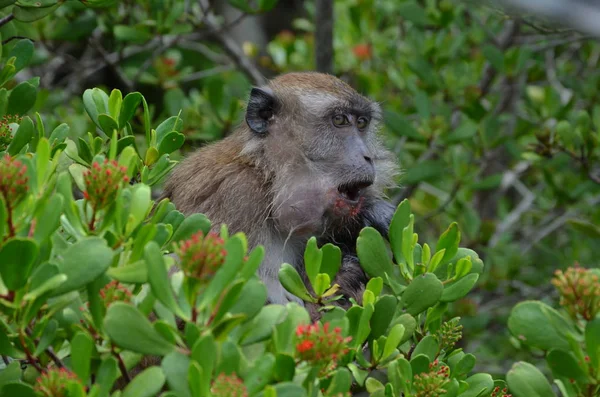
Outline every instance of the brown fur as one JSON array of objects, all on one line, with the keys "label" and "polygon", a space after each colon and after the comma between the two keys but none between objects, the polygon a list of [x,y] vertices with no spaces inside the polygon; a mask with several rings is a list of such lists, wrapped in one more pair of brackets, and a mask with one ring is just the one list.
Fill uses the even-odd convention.
[{"label": "brown fur", "polygon": [[[376,172],[375,182],[362,193],[368,202],[382,201],[384,188],[392,184],[396,169],[391,153],[384,149],[376,134],[380,111],[377,104],[360,95],[344,82],[332,76],[318,73],[291,73],[274,78],[266,87],[277,100],[277,107],[266,136],[258,136],[246,123],[242,123],[233,134],[218,142],[205,146],[189,156],[178,165],[166,183],[164,197],[170,198],[180,211],[187,215],[198,212],[205,214],[212,222],[215,232],[224,222],[232,233],[240,231],[246,233],[250,248],[260,244],[265,245],[267,256],[265,260],[272,267],[264,266],[259,272],[262,278],[276,279],[278,267],[282,262],[291,262],[296,256],[301,258],[306,240],[313,234],[338,243],[337,239],[348,241],[348,246],[353,249],[353,241],[363,224],[360,217],[348,215],[320,217],[321,213],[332,215],[335,200],[331,195],[338,185],[354,178],[354,169],[339,165],[349,157],[337,147],[339,137],[320,121],[324,116],[319,112],[326,110],[326,102],[336,107],[352,107],[371,114],[372,120],[369,130],[360,140],[373,161]],[[355,296],[358,291],[345,291]],[[338,280],[345,280],[342,273]]]}]

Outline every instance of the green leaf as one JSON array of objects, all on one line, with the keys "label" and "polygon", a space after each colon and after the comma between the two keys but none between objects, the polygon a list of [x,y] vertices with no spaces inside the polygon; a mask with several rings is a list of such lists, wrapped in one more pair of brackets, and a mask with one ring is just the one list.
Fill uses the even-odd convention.
[{"label": "green leaf", "polygon": [[[512,309],[508,322],[508,327],[512,334],[522,342],[530,346],[544,350],[557,349],[569,351],[570,347],[567,339],[565,335],[568,333],[576,334],[575,330],[571,326],[555,309],[541,302],[535,301],[525,301],[518,304]],[[544,333],[539,331],[544,329]]]},{"label": "green leaf", "polygon": [[274,372],[275,358],[271,353],[265,353],[248,372],[248,375],[245,377],[244,382],[247,387],[249,395],[252,395],[262,389],[268,384],[269,384],[273,376]]},{"label": "green leaf", "polygon": [[0,273],[3,283],[9,290],[14,291],[18,290],[25,285],[33,267],[34,262],[37,258],[39,249],[38,245],[34,240],[27,238],[15,237],[5,242],[0,249]]},{"label": "green leaf", "polygon": [[321,265],[322,257],[322,252],[317,246],[316,238],[313,235],[308,241],[305,248],[304,257],[304,261],[306,274],[313,288],[315,287],[317,275],[319,274]]},{"label": "green leaf", "polygon": [[389,313],[394,313],[398,304],[397,297],[390,295],[384,295],[375,303],[374,308],[375,309],[370,321],[371,333],[370,338],[376,339],[385,334],[392,319]]},{"label": "green leaf", "polygon": [[[555,396],[550,384],[541,372],[534,366],[525,362],[516,362],[508,372],[506,378],[511,393],[516,397],[546,397]],[[539,329],[544,329],[540,327]]]},{"label": "green leaf", "polygon": [[304,300],[310,302],[315,301],[309,293],[301,277],[293,266],[285,262],[280,268],[278,275],[280,281],[282,285],[287,291]]},{"label": "green leaf", "polygon": [[117,120],[119,119],[122,102],[123,98],[122,97],[122,93],[117,89],[112,89],[108,102],[109,114],[113,119]]},{"label": "green leaf", "polygon": [[126,228],[126,233],[129,234],[133,232],[146,218],[152,207],[151,194],[151,189],[149,186],[142,184],[136,184],[134,187],[132,192],[129,215]]},{"label": "green leaf", "polygon": [[11,342],[6,332],[3,330],[0,334],[0,354],[10,357],[15,358],[24,358],[25,354],[16,349],[14,345]]},{"label": "green leaf", "polygon": [[79,289],[93,281],[107,270],[112,262],[113,252],[107,245],[103,238],[95,237],[86,237],[71,245],[64,253],[61,261],[58,263],[60,271],[68,277],[67,281],[55,290],[53,294],[55,296]]},{"label": "green leaf", "polygon": [[401,183],[408,185],[416,184],[420,182],[429,181],[433,180],[443,175],[447,170],[447,168],[443,162],[439,160],[426,160],[419,163],[418,166],[410,168],[400,179]]},{"label": "green leaf", "polygon": [[28,66],[33,56],[34,50],[34,46],[32,41],[28,39],[22,39],[17,42],[12,49],[8,55],[7,59],[14,57],[16,58],[15,63],[14,61],[15,72],[17,72]]},{"label": "green leaf", "polygon": [[22,374],[21,365],[20,361],[12,361],[9,365],[4,367],[2,371],[0,371],[0,396],[1,392],[3,386],[8,383],[13,382],[20,381]]},{"label": "green leaf", "polygon": [[114,130],[119,131],[119,127],[116,121],[112,117],[107,114],[102,113],[98,115],[98,123],[100,127],[108,136],[112,136]]},{"label": "green leaf", "polygon": [[357,240],[356,247],[360,263],[367,274],[371,277],[380,277],[384,280],[387,280],[386,275],[390,277],[394,276],[392,261],[387,252],[387,249],[383,238],[378,231],[371,227],[367,227],[362,229]]},{"label": "green leaf", "polygon": [[470,290],[474,287],[478,280],[479,276],[478,274],[470,274],[455,282],[445,286],[441,297],[439,301],[446,302],[452,302],[457,300],[467,295]]},{"label": "green leaf", "polygon": [[402,250],[402,241],[403,229],[409,224],[411,212],[410,203],[408,199],[404,199],[398,206],[391,221],[389,229],[389,239],[391,248],[395,258],[398,263],[402,261],[403,257]]},{"label": "green leaf", "polygon": [[30,385],[20,382],[7,382],[0,390],[0,397],[16,397],[14,396],[23,397],[38,397],[38,395]]},{"label": "green leaf", "polygon": [[162,141],[166,136],[172,132],[177,132],[181,131],[183,123],[179,116],[172,116],[161,123],[156,129],[156,144],[160,145]]},{"label": "green leaf", "polygon": [[119,346],[125,349],[144,354],[164,356],[170,353],[175,347],[163,338],[152,326],[148,319],[141,312],[131,305],[121,302],[114,302],[108,309],[104,321],[104,327],[108,335],[113,342]]},{"label": "green leaf", "polygon": [[35,129],[32,120],[28,117],[24,117],[19,126],[12,140],[7,149],[7,152],[12,156],[16,155],[30,142],[34,135]]},{"label": "green leaf", "polygon": [[390,356],[398,346],[403,338],[405,330],[403,324],[397,324],[391,329],[387,337],[384,347],[383,353],[380,359],[384,360]]},{"label": "green leaf", "polygon": [[452,371],[452,377],[458,378],[464,376],[468,375],[473,369],[477,360],[473,354],[465,354],[458,362]]},{"label": "green leaf", "polygon": [[205,235],[210,231],[211,226],[210,222],[204,214],[197,213],[189,216],[183,220],[183,221],[175,231],[171,240],[173,242],[179,242],[191,238],[191,236],[201,230]]},{"label": "green leaf", "polygon": [[583,220],[577,219],[570,219],[566,222],[569,224],[577,231],[591,238],[600,239],[600,227],[597,226],[589,222]]},{"label": "green leaf", "polygon": [[97,397],[108,397],[114,383],[118,376],[118,364],[116,358],[109,356],[102,361],[96,374],[96,380],[95,384],[99,386],[99,391]]},{"label": "green leaf", "polygon": [[453,222],[448,228],[440,237],[436,246],[436,251],[439,251],[445,248],[445,252],[440,264],[444,264],[451,260],[455,256],[458,251],[461,235],[456,222]]},{"label": "green leaf", "polygon": [[199,338],[192,348],[192,359],[198,363],[202,369],[201,387],[200,388],[202,395],[208,395],[213,372],[218,351],[218,347],[214,338],[211,334],[206,334]]},{"label": "green leaf", "polygon": [[126,387],[123,392],[122,397],[154,397],[160,392],[166,380],[165,376],[161,368],[156,366],[149,367],[137,375]]},{"label": "green leaf", "polygon": [[384,120],[385,124],[392,132],[401,137],[404,136],[420,141],[424,141],[427,139],[417,131],[408,120],[398,113],[386,109],[384,112]]},{"label": "green leaf", "polygon": [[63,197],[60,195],[52,195],[49,199],[40,215],[36,217],[36,226],[33,237],[37,242],[41,244],[51,237],[51,234],[57,230],[60,224],[60,217],[63,211]]},{"label": "green leaf", "polygon": [[38,356],[50,346],[54,340],[57,333],[58,327],[58,322],[54,319],[50,319],[44,328],[43,332],[37,345],[33,356]]},{"label": "green leaf", "polygon": [[133,92],[128,94],[124,97],[118,119],[119,121],[119,127],[120,129],[124,128],[126,123],[130,121],[133,117],[142,99],[142,95],[138,92]]},{"label": "green leaf", "polygon": [[185,136],[177,131],[171,131],[161,140],[158,146],[158,150],[159,154],[170,154],[178,149],[184,144],[185,140]]},{"label": "green leaf", "polygon": [[439,349],[439,345],[434,335],[427,335],[417,344],[414,351],[413,350],[413,355],[417,355],[421,354],[427,356],[430,362],[433,362],[437,356]]},{"label": "green leaf", "polygon": [[71,341],[71,367],[80,380],[86,383],[90,375],[90,370],[92,354],[95,346],[91,337],[86,333],[79,331]]},{"label": "green leaf", "polygon": [[597,317],[593,320],[588,322],[585,329],[585,341],[586,349],[590,358],[590,361],[593,367],[598,368],[600,367],[600,317]]},{"label": "green leaf", "polygon": [[263,307],[257,316],[250,322],[246,325],[246,329],[244,334],[240,340],[241,345],[244,346],[252,344],[269,338],[273,330],[274,326],[278,324],[284,320],[286,316],[286,307],[279,305],[268,305]]},{"label": "green leaf", "polygon": [[477,397],[482,396],[488,394],[492,392],[494,386],[494,382],[490,374],[483,373],[473,375],[465,380],[469,386],[469,389],[465,392],[460,394],[461,397]]},{"label": "green leaf", "polygon": [[414,316],[435,305],[440,299],[442,295],[444,287],[441,281],[432,273],[426,273],[415,278],[404,291],[402,297],[402,303],[408,313]]},{"label": "green leaf", "polygon": [[63,2],[57,2],[55,5],[48,7],[33,8],[29,7],[21,7],[17,5],[14,6],[13,11],[14,16],[15,20],[23,22],[33,22],[37,20],[41,19],[53,12],[63,4]]},{"label": "green leaf", "polygon": [[106,274],[112,278],[124,283],[129,283],[142,284],[148,282],[148,266],[145,261],[141,260],[133,263],[122,266],[116,267],[112,267],[107,270]]},{"label": "green leaf", "polygon": [[317,275],[316,281],[314,287],[315,294],[318,296],[322,296],[325,292],[325,291],[329,289],[331,285],[331,281],[328,275],[324,273],[321,273]]},{"label": "green leaf", "polygon": [[327,243],[321,247],[322,257],[321,262],[321,266],[319,272],[328,274],[330,280],[334,280],[341,266],[342,256],[340,248],[330,243]]},{"label": "green leaf", "polygon": [[187,378],[191,362],[192,362],[188,356],[178,351],[173,351],[163,358],[161,362],[161,367],[166,377],[166,381],[170,390],[176,393],[181,397],[193,397],[188,386],[192,381],[188,382],[188,378]]},{"label": "green leaf", "polygon": [[169,280],[168,271],[164,261],[162,253],[159,246],[152,240],[144,249],[144,257],[147,264],[147,268],[148,280],[152,289],[152,292],[157,299],[178,316],[184,318],[188,318],[182,312],[177,303],[170,285]]},{"label": "green leaf", "polygon": [[292,356],[285,354],[276,354],[276,360],[274,376],[278,382],[287,381],[292,381],[294,377],[295,371],[295,364],[294,359]]},{"label": "green leaf", "polygon": [[37,96],[37,88],[29,82],[24,81],[11,90],[9,97],[6,113],[12,115],[24,115],[34,106]]},{"label": "green leaf", "polygon": [[427,15],[425,11],[418,3],[414,2],[403,2],[398,7],[398,12],[400,16],[418,26],[423,26],[428,24],[428,20]]},{"label": "green leaf", "polygon": [[505,68],[504,54],[499,48],[494,45],[485,44],[481,47],[481,51],[483,55],[494,68],[499,72],[503,72]]},{"label": "green leaf", "polygon": [[63,274],[56,274],[45,281],[39,286],[33,289],[23,296],[23,300],[34,300],[38,298],[44,294],[57,288],[65,282],[69,278]]},{"label": "green leaf", "polygon": [[327,396],[333,396],[339,394],[348,393],[352,384],[352,376],[350,372],[347,368],[342,367],[336,370],[332,377],[331,382],[327,390]]},{"label": "green leaf", "polygon": [[428,372],[430,362],[429,357],[423,354],[416,355],[412,354],[411,357],[410,363],[413,375],[417,375],[421,373]]},{"label": "green leaf", "polygon": [[146,42],[152,38],[152,34],[146,27],[138,25],[138,26],[115,25],[113,29],[113,33],[116,39],[120,41],[128,42],[133,44],[142,43]]},{"label": "green leaf", "polygon": [[547,363],[552,372],[554,378],[561,379],[567,379],[575,381],[581,385],[590,383],[590,380],[582,368],[581,368],[576,359],[571,353],[555,349],[553,349],[548,354],[546,358]]}]

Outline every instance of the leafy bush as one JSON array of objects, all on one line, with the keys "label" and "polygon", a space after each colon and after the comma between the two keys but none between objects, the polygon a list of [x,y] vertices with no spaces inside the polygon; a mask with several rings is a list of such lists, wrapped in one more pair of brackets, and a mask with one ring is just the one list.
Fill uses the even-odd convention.
[{"label": "leafy bush", "polygon": [[[595,260],[594,244],[598,242],[598,112],[593,88],[599,76],[595,64],[577,59],[597,59],[598,44],[575,36],[556,42],[559,31],[540,38],[539,26],[490,14],[489,10],[447,1],[336,1],[336,72],[385,104],[386,132],[407,172],[402,179],[406,187],[395,194],[400,202],[392,224],[389,245],[374,229],[364,228],[357,243],[358,258],[370,278],[366,291],[347,311],[332,305],[338,288],[331,283],[340,266],[339,248],[310,240],[304,256],[312,295],[294,268],[284,263],[279,278],[290,292],[321,307],[321,322],[313,323],[305,309],[295,304],[264,306],[267,291],[254,274],[264,253],[260,246],[249,252],[244,234],[208,233],[212,223],[200,213],[186,218],[169,201],[153,202],[151,192],[174,166],[184,143],[212,141],[226,134],[241,116],[241,101],[256,73],[244,63],[254,56],[263,69],[275,72],[312,68],[314,4],[306,1],[306,14],[294,22],[294,32],[283,31],[266,46],[266,54],[247,42],[238,53],[219,37],[230,26],[212,15],[205,2],[21,1],[0,3],[3,65],[0,75],[0,323],[0,396],[118,396],[333,395],[502,397],[511,393],[517,397],[548,396],[559,390],[564,397],[596,397],[599,385],[598,270],[569,270],[555,278],[563,309],[528,300],[515,306],[507,322],[515,346],[543,355],[555,383],[554,390],[538,368],[518,361],[503,381],[488,374],[505,372],[497,368],[481,370],[481,356],[489,363],[486,350],[468,353],[476,332],[512,306],[511,302],[462,322],[457,313],[468,313],[473,301],[463,298],[477,285],[496,292],[515,293],[512,280],[544,285],[543,267],[530,273],[532,259],[551,264]],[[102,69],[105,64],[122,90],[85,89]],[[51,64],[56,57],[68,60],[77,56],[63,78],[46,78],[42,89],[35,72],[61,75]],[[244,1],[230,0],[230,4],[251,14],[272,10],[276,1],[258,1],[253,9]],[[485,333],[484,347],[494,351],[506,335]],[[173,274],[173,253],[179,253],[181,270]],[[419,244],[415,228],[436,245]],[[31,37],[41,42],[39,51],[19,36]],[[560,77],[543,81],[546,65]],[[195,42],[208,36],[217,38],[205,46]],[[67,42],[69,49],[63,52],[53,44]],[[470,340],[461,341],[463,325]],[[486,268],[476,252],[485,253]]]},{"label": "leafy bush", "polygon": [[[560,295],[560,312],[540,301],[528,301],[520,303],[514,307],[508,322],[508,326],[518,343],[530,349],[544,352],[547,364],[563,397],[576,397],[597,396],[600,391],[600,269],[586,269],[576,266],[568,269],[564,272],[557,270],[553,283]],[[507,380],[514,393],[519,396],[549,396],[554,394],[550,385],[539,370],[531,364],[519,362],[507,373]]]},{"label": "leafy bush", "polygon": [[[489,394],[505,385],[485,373],[471,374],[476,358],[455,347],[462,334],[457,318],[444,320],[448,304],[465,296],[474,286],[484,266],[475,252],[459,247],[460,233],[455,223],[439,238],[434,251],[428,244],[419,245],[408,200],[400,203],[390,226],[390,254],[383,238],[374,228],[363,229],[357,243],[358,258],[370,278],[360,304],[356,301],[348,311],[329,305],[337,290],[331,283],[340,267],[341,251],[330,243],[319,248],[311,238],[305,252],[307,274],[315,294],[310,295],[295,268],[283,264],[279,277],[289,291],[323,306],[321,323],[311,324],[307,310],[296,304],[265,306],[266,288],[254,274],[264,254],[262,246],[249,251],[243,232],[230,236],[224,224],[219,234],[210,233],[211,222],[200,213],[185,218],[167,199],[154,204],[150,189],[174,164],[168,155],[182,145],[181,120],[177,115],[152,128],[145,99],[139,92],[124,96],[116,89],[109,95],[97,88],[84,92],[83,103],[98,132],[75,142],[66,136],[67,124],[45,132],[42,118],[10,115],[4,125],[9,142],[1,159],[0,258],[2,327],[0,351],[8,364],[0,380],[2,395],[86,396],[151,396],[163,390],[165,396],[239,395],[338,395],[365,390],[371,395],[458,396]],[[131,120],[140,111],[144,122],[145,139],[138,144],[131,134]],[[152,363],[131,379],[129,369],[143,362]],[[168,277],[177,252],[182,270]],[[15,56],[15,63],[22,62],[29,52]],[[122,390],[112,391],[117,379]],[[73,191],[81,191],[83,198],[75,198]],[[32,48],[26,40],[19,47]]]}]

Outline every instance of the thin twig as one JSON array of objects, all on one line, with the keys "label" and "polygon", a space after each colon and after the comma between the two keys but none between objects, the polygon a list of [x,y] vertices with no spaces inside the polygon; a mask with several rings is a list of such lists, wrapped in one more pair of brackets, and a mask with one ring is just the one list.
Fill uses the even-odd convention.
[{"label": "thin twig", "polygon": [[20,39],[25,39],[30,40],[33,42],[35,42],[36,41],[28,37],[22,36],[11,36],[13,37],[9,37],[9,38],[2,41],[2,45],[4,45],[8,43],[13,40]]},{"label": "thin twig", "polygon": [[266,83],[266,79],[245,55],[242,50],[234,39],[230,37],[228,33],[220,31],[220,27],[213,12],[209,8],[208,0],[199,0],[198,2],[201,8],[207,10],[205,22],[213,36],[219,41],[225,51],[230,57],[236,65],[254,84],[261,85]]},{"label": "thin twig", "polygon": [[0,20],[0,27],[6,24],[14,19],[14,14],[10,13],[12,14],[10,14],[6,16],[1,19]]}]

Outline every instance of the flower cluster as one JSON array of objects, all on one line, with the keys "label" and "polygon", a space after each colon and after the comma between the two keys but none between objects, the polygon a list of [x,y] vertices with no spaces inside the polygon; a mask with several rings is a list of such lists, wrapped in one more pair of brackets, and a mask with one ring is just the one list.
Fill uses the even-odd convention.
[{"label": "flower cluster", "polygon": [[241,379],[234,373],[230,375],[226,375],[225,373],[220,373],[213,382],[211,388],[211,392],[214,397],[247,397],[248,395],[247,389],[245,385]]},{"label": "flower cluster", "polygon": [[120,301],[128,303],[131,302],[132,294],[127,288],[119,284],[118,280],[112,280],[101,289],[99,293],[102,300],[106,309],[109,305],[117,301]]},{"label": "flower cluster", "polygon": [[557,289],[560,295],[560,304],[574,319],[579,315],[587,321],[594,319],[600,312],[600,283],[598,275],[591,270],[582,268],[577,265],[574,267],[570,267],[564,272],[557,270],[553,279],[552,283]]},{"label": "flower cluster", "polygon": [[181,267],[185,275],[203,282],[210,280],[217,270],[221,267],[225,260],[227,253],[224,247],[224,240],[214,232],[210,232],[206,235],[200,230],[189,239],[181,243],[175,250],[181,261]]},{"label": "flower cluster", "polygon": [[10,144],[12,140],[12,131],[8,124],[15,123],[21,123],[22,118],[17,116],[11,115],[4,115],[0,121],[0,151],[6,150]]},{"label": "flower cluster", "polygon": [[129,178],[126,174],[127,170],[126,167],[119,166],[117,162],[113,160],[108,162],[107,158],[102,165],[97,162],[93,163],[91,169],[87,170],[84,174],[85,191],[83,193],[85,199],[89,201],[94,211],[102,210],[116,199],[118,191],[125,183],[129,182]]},{"label": "flower cluster", "polygon": [[449,378],[449,367],[444,365],[440,365],[438,360],[436,360],[429,365],[429,372],[425,372],[414,376],[413,385],[416,397],[438,397],[448,392],[445,388],[450,381]]},{"label": "flower cluster", "polygon": [[48,397],[67,397],[67,391],[71,383],[79,381],[75,374],[64,368],[52,368],[44,373],[39,377],[37,379],[34,389],[39,396]]},{"label": "flower cluster", "polygon": [[335,364],[338,358],[346,354],[348,351],[347,343],[351,340],[351,337],[343,337],[341,334],[341,329],[338,327],[331,329],[329,323],[325,323],[322,327],[318,322],[311,325],[299,325],[296,330],[296,334],[298,341],[295,348],[301,361],[305,361],[318,366],[326,366],[331,363]]},{"label": "flower cluster", "polygon": [[7,153],[0,162],[0,193],[4,199],[8,208],[15,208],[22,200],[25,197],[28,190],[28,177],[26,176],[27,168],[21,161],[13,159]]},{"label": "flower cluster", "polygon": [[436,337],[442,350],[448,351],[453,348],[456,343],[462,338],[462,332],[463,326],[459,324],[460,319],[461,318],[457,317],[443,323],[436,335]]},{"label": "flower cluster", "polygon": [[499,386],[496,386],[493,390],[490,396],[491,397],[512,397],[512,394],[507,394],[508,392],[507,388],[503,388],[502,390]]}]

